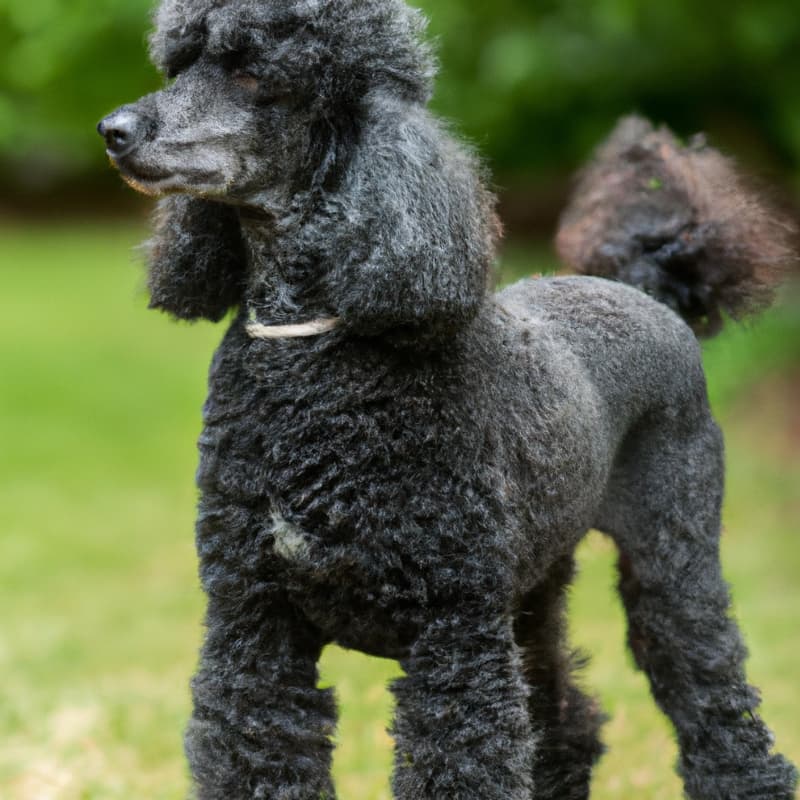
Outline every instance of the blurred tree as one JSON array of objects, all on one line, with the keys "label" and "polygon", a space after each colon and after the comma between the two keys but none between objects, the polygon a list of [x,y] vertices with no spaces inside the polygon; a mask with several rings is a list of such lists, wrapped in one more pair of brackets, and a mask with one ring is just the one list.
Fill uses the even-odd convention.
[{"label": "blurred tree", "polygon": [[[800,20],[796,0],[673,0],[667,4],[643,0],[498,0],[484,4],[453,0],[420,0],[431,16],[431,33],[438,38],[443,70],[435,105],[486,153],[505,182],[517,174],[541,176],[569,171],[608,130],[616,117],[635,108],[686,133],[705,128],[721,143],[757,164],[769,161],[794,176],[800,172]],[[0,159],[15,176],[29,185],[102,168],[103,162],[93,128],[97,119],[115,106],[153,89],[159,80],[146,61],[144,44],[151,0],[0,0]]]},{"label": "blurred tree", "polygon": [[800,165],[800,14],[795,0],[672,0],[667,4],[647,0],[497,0],[490,4],[467,4],[460,0],[431,0],[432,27],[440,38],[444,72],[437,105],[448,115],[462,121],[463,131],[485,143],[487,150],[502,173],[522,169],[540,172],[575,163],[604,135],[618,116],[635,109],[688,133],[705,128],[722,134],[732,146],[769,149],[795,172]]},{"label": "blurred tree", "polygon": [[12,176],[29,185],[43,184],[74,174],[104,167],[94,128],[98,119],[128,97],[132,99],[156,86],[159,79],[145,58],[145,32],[149,26],[147,0],[0,0],[0,157],[12,171]]}]

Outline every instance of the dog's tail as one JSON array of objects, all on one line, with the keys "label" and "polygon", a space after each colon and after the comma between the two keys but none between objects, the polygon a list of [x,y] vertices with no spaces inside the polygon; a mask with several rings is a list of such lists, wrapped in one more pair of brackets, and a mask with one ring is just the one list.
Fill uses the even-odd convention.
[{"label": "dog's tail", "polygon": [[557,239],[558,253],[567,264],[582,274],[606,277],[637,286],[678,312],[700,336],[712,336],[721,329],[725,315],[737,319],[767,307],[776,287],[796,259],[793,246],[794,228],[747,186],[730,161],[697,137],[684,147],[667,129],[656,129],[640,117],[623,118],[607,142],[598,149],[594,160],[579,177],[572,201],[563,216]]}]

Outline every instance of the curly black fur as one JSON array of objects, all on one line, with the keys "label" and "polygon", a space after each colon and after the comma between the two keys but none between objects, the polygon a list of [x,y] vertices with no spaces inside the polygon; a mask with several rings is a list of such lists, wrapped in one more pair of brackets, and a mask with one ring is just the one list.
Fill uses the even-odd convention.
[{"label": "curly black fur", "polygon": [[217,322],[232,308],[244,300],[246,257],[237,211],[220,203],[183,196],[175,196],[160,201],[154,216],[154,237],[144,245],[149,264],[148,281],[150,308],[168,311],[179,319],[194,320],[204,318]]},{"label": "curly black fur", "polygon": [[[743,671],[744,650],[730,614],[718,557],[723,448],[708,407],[697,341],[678,315],[635,289],[592,277],[525,281],[495,296],[490,289],[499,225],[480,164],[427,110],[433,66],[420,15],[395,0],[165,0],[158,13],[152,54],[175,82],[162,91],[115,113],[101,125],[113,158],[132,185],[155,194],[187,195],[163,201],[149,261],[153,305],[181,318],[220,318],[231,305],[238,310],[212,363],[197,478],[202,493],[197,529],[201,581],[208,595],[207,634],[193,688],[194,709],[185,742],[198,800],[320,800],[335,797],[329,768],[336,715],[332,692],[317,688],[317,659],[329,641],[401,661],[406,676],[396,682],[394,791],[398,800],[585,800],[604,716],[570,677],[578,663],[565,640],[564,592],[572,576],[572,551],[591,526],[609,532],[624,553],[621,590],[629,612],[631,646],[678,734],[686,791],[693,800],[791,800],[796,776],[792,766],[775,753]],[[312,339],[253,340],[245,324],[299,322],[338,316],[339,328]],[[635,279],[644,252],[640,226],[612,213],[613,261]],[[743,258],[723,261],[717,287],[748,283],[753,272]],[[677,220],[691,220],[696,206],[685,194],[666,187]],[[665,237],[648,250],[647,263],[674,265]],[[713,199],[719,188],[700,167],[692,180]],[[631,213],[660,220],[661,204],[639,206],[640,192]]]}]

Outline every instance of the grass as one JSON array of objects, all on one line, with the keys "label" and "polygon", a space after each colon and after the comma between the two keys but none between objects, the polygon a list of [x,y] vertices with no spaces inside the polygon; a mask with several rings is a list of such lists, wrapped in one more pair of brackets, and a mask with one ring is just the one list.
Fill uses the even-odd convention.
[{"label": "grass", "polygon": [[[192,535],[195,494],[192,480],[206,366],[220,331],[211,326],[176,326],[146,311],[140,273],[127,253],[142,233],[135,225],[3,230],[2,285],[6,300],[0,322],[0,609],[0,678],[6,695],[0,711],[0,797],[12,800],[177,800],[188,787],[180,739],[189,710],[188,684],[201,634],[202,599],[197,587]],[[753,651],[749,673],[765,691],[765,711],[783,751],[800,761],[796,672],[800,663],[800,543],[795,524],[800,515],[797,398],[787,393],[787,375],[797,372],[800,338],[797,305],[788,305],[749,330],[731,332],[707,349],[710,389],[727,431],[730,461],[724,557],[740,620]],[[572,597],[573,640],[595,656],[585,678],[613,717],[605,732],[610,751],[596,774],[594,799],[674,800],[681,792],[671,769],[676,753],[668,726],[654,710],[642,677],[632,670],[623,649],[623,620],[612,589],[614,552],[604,539],[592,534],[580,550],[581,576]],[[386,683],[398,666],[329,647],[322,666],[323,682],[336,686],[343,713],[336,759],[336,780],[344,800],[388,799],[391,740],[385,731],[391,713]],[[507,257],[508,275],[522,274],[550,260],[546,254],[513,248]]]}]

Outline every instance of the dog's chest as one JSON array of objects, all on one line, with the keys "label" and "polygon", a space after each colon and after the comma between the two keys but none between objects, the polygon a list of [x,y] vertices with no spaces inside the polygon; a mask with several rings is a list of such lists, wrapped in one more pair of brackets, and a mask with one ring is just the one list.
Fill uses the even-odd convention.
[{"label": "dog's chest", "polygon": [[585,401],[579,384],[555,392],[550,371],[525,357],[512,364],[498,364],[496,359],[437,358],[427,361],[357,342],[327,352],[321,342],[300,353],[297,346],[255,346],[234,330],[220,349],[212,368],[197,481],[204,493],[255,515],[261,567],[290,591],[309,616],[342,641],[369,651],[372,637],[385,648],[387,625],[397,632],[394,651],[437,596],[459,591],[470,584],[508,596],[584,527],[602,468],[587,442],[597,422]]}]

